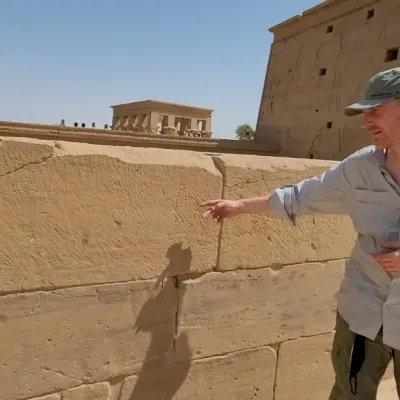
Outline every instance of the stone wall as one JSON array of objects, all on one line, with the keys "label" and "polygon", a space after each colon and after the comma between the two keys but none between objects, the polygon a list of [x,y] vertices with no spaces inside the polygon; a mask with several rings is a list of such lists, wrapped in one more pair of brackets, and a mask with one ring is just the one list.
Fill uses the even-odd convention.
[{"label": "stone wall", "polygon": [[279,152],[279,148],[275,146],[268,146],[248,140],[221,139],[209,138],[205,137],[201,138],[196,137],[174,136],[165,134],[160,135],[114,130],[39,124],[8,121],[0,121],[0,136],[15,137],[22,137],[46,140],[57,140],[95,144],[103,145],[145,147],[168,149],[186,150],[202,152],[230,153],[239,154],[268,155],[274,155]]},{"label": "stone wall", "polygon": [[202,217],[197,205],[204,200],[221,196],[236,197],[262,195],[276,187],[324,171],[331,163],[323,161],[232,155],[209,155],[196,152],[109,146],[3,137],[0,143],[0,214],[3,220],[0,235],[0,399],[15,400],[191,400],[196,399],[243,400],[326,399],[332,380],[330,353],[335,312],[334,296],[342,277],[344,262],[353,244],[354,235],[349,219],[338,216],[313,216],[300,218],[296,228],[279,219],[246,216],[219,225]]},{"label": "stone wall", "polygon": [[256,141],[281,147],[280,156],[340,160],[359,148],[371,144],[370,137],[361,129],[362,117],[345,117],[344,107],[359,99],[363,95],[364,87],[368,79],[378,71],[400,66],[400,54],[394,54],[400,45],[400,4],[398,0],[330,0],[270,29],[275,38],[271,48],[256,132]]}]

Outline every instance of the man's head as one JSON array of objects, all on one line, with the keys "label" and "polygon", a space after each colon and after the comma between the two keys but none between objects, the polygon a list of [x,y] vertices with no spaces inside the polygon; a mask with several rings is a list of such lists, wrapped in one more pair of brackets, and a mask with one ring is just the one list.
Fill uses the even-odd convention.
[{"label": "man's head", "polygon": [[400,147],[400,68],[396,68],[380,72],[371,78],[366,85],[363,99],[345,108],[345,114],[349,116],[363,114],[363,126],[371,135],[377,148],[388,148],[393,146]]}]

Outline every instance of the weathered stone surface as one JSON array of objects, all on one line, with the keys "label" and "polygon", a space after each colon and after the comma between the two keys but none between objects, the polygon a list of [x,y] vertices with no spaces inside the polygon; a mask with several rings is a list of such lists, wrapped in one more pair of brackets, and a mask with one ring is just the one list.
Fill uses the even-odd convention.
[{"label": "weathered stone surface", "polygon": [[91,385],[84,385],[74,388],[68,390],[63,393],[63,400],[109,400],[110,392],[110,386],[108,382],[104,382],[100,383],[96,383]]},{"label": "weathered stone surface", "polygon": [[[310,264],[287,266],[277,271],[269,268],[255,271],[238,271],[222,273],[211,273],[197,279],[180,282],[179,298],[181,303],[178,321],[179,332],[189,334],[189,346],[193,354],[193,358],[197,358],[271,344],[301,337],[331,332],[334,328],[336,303],[334,295],[338,289],[344,268],[344,261],[333,261],[325,264]],[[185,347],[181,348],[178,341],[177,346],[178,359],[184,359],[188,356]]]},{"label": "weathered stone surface", "polygon": [[165,358],[165,354],[171,351],[173,344],[177,298],[177,291],[169,279],[162,287],[154,289],[155,281],[103,285],[6,296],[0,297],[0,335],[1,339],[0,354],[0,399],[18,400],[55,392],[86,384],[105,381],[116,376],[134,374],[145,359]]},{"label": "weathered stone surface", "polygon": [[30,400],[60,400],[60,395],[58,394],[50,394],[52,395],[48,395],[43,397],[37,397]]},{"label": "weathered stone surface", "polygon": [[272,400],[276,365],[276,355],[273,349],[266,347],[257,349],[233,353],[228,355],[201,360],[189,363],[189,361],[162,369],[146,371],[137,377],[131,377],[126,380],[121,391],[121,400],[152,399],[179,400],[207,399],[230,400],[234,399],[249,400],[256,398],[267,400]]},{"label": "weathered stone surface", "polygon": [[[303,216],[297,219],[297,227],[279,218],[262,215],[251,216],[247,215],[224,222],[221,239],[220,259],[218,269],[227,270],[239,268],[256,268],[278,264],[281,265],[322,260],[339,259],[348,257],[354,244],[355,234],[350,218],[346,216],[326,215]],[[282,185],[300,181],[305,178],[319,174],[326,170],[333,163],[324,161],[248,156],[225,155],[218,158],[218,162],[225,175],[224,198],[233,199],[266,195]]]},{"label": "weathered stone surface", "polygon": [[109,400],[122,400],[120,397],[121,390],[123,381],[124,379],[121,377],[116,377],[110,381],[110,391]]},{"label": "weathered stone surface", "polygon": [[328,399],[334,380],[334,375],[330,356],[333,339],[333,333],[319,336],[299,339],[281,344],[278,356],[277,381],[276,380],[275,400],[287,400],[291,399],[314,400]]},{"label": "weathered stone surface", "polygon": [[21,146],[21,142],[17,141],[8,140],[6,141],[0,141],[0,178],[3,177],[29,165],[39,164],[52,157],[54,153],[53,150],[53,146],[42,144],[38,141],[27,146]]},{"label": "weathered stone surface", "polygon": [[2,217],[2,228],[0,234],[0,263],[2,275],[0,291],[11,291],[152,278],[158,276],[167,268],[170,275],[189,271],[204,271],[212,269],[216,265],[219,226],[203,219],[198,208],[198,202],[221,195],[222,179],[210,157],[192,152],[105,146],[60,142],[55,146],[53,142],[30,139],[5,139],[0,150],[5,157],[0,157],[0,213]]},{"label": "weathered stone surface", "polygon": [[125,378],[121,387],[120,398],[117,400],[133,400],[132,395],[134,391],[135,386],[138,380],[138,376],[131,376],[126,378]]}]

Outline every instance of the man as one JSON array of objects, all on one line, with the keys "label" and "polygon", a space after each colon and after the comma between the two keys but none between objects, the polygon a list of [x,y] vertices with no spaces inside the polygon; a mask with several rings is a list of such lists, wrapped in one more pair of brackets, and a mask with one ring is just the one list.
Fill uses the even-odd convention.
[{"label": "man", "polygon": [[264,197],[235,200],[212,200],[201,204],[206,210],[203,216],[211,217],[218,222],[242,214],[264,213],[284,218],[294,223],[297,216],[316,213],[333,214],[349,214],[358,233],[355,246],[347,263],[344,277],[339,292],[336,331],[332,348],[332,360],[335,373],[335,380],[329,400],[347,400],[354,399],[371,400],[376,399],[378,385],[389,363],[393,359],[396,382],[400,396],[400,190],[400,67],[378,73],[369,80],[365,88],[364,99],[345,108],[345,114],[350,116],[363,114],[363,126],[373,138],[374,145],[359,150],[318,176],[276,190]]}]

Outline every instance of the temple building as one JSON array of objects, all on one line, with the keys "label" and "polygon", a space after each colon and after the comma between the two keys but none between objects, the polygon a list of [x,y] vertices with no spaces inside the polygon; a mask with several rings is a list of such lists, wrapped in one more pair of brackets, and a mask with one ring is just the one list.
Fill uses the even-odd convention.
[{"label": "temple building", "polygon": [[399,48],[400,44],[400,0],[328,0],[271,28],[274,38],[270,52],[255,135],[255,141],[269,147],[279,147],[281,156],[340,160],[363,146],[373,143],[362,127],[362,116],[346,117],[344,113],[344,107],[361,98],[367,81],[377,72],[400,66]]},{"label": "temple building", "polygon": [[112,129],[142,133],[164,134],[171,135],[197,137],[211,137],[211,117],[213,110],[205,108],[190,106],[154,100],[141,101],[122,104],[112,106],[113,112]]}]

